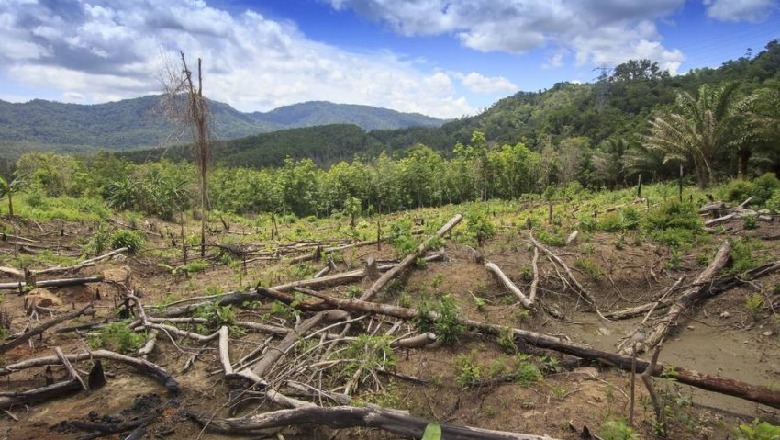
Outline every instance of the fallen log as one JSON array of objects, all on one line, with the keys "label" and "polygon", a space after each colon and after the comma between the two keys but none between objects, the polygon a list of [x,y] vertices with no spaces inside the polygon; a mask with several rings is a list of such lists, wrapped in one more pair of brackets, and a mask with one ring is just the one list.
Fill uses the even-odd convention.
[{"label": "fallen log", "polygon": [[308,261],[318,259],[320,253],[327,254],[344,250],[356,247],[376,244],[378,241],[362,241],[353,243],[321,249],[320,247],[316,248],[314,253],[310,253],[302,255],[295,257],[290,260],[290,264],[297,264]]},{"label": "fallen log", "polygon": [[[175,395],[180,391],[177,381],[163,368],[146,360],[136,358],[101,349],[86,353],[70,355],[64,355],[68,360],[72,362],[95,359],[106,359],[121,363],[132,367],[140,372],[149,376],[156,380],[165,386],[170,394]],[[6,376],[18,371],[29,368],[53,365],[61,365],[60,359],[55,355],[24,360],[14,364],[0,367],[0,376]],[[76,381],[76,385],[80,388],[80,384]]]},{"label": "fallen log", "polygon": [[639,306],[610,312],[603,313],[605,318],[618,320],[627,319],[647,313],[649,314],[654,310],[658,310],[668,308],[671,304],[665,299],[668,295],[678,288],[685,276],[681,276],[671,287],[658,296],[656,300]]},{"label": "fallen log", "polygon": [[535,239],[531,231],[529,231],[529,238],[534,245],[541,250],[557,263],[557,264],[563,268],[569,279],[574,289],[581,298],[587,302],[590,306],[595,307],[596,303],[595,299],[588,292],[577,280],[574,276],[570,268],[566,265],[564,261],[549,249]]},{"label": "fallen log", "polygon": [[46,387],[16,392],[0,392],[0,409],[9,409],[15,406],[24,406],[63,397],[82,390],[82,385],[77,379],[72,379],[67,381],[58,382]]},{"label": "fallen log", "polygon": [[540,279],[538,265],[539,255],[539,251],[538,247],[534,246],[534,251],[532,259],[532,265],[533,277],[531,285],[529,289],[529,299],[531,302],[535,301],[536,296]]},{"label": "fallen log", "polygon": [[123,247],[81,262],[71,266],[59,267],[55,267],[39,270],[33,270],[31,271],[33,275],[41,275],[68,272],[74,272],[84,267],[90,266],[100,261],[128,251],[128,247]]},{"label": "fallen log", "polygon": [[485,263],[485,268],[496,276],[503,285],[516,296],[526,309],[533,309],[533,303],[504,273],[497,265],[491,262]]},{"label": "fallen log", "polygon": [[[460,222],[463,218],[461,214],[457,214],[438,230],[435,235],[431,237],[423,243],[420,244],[414,252],[406,256],[403,261],[386,272],[368,289],[361,295],[360,299],[366,301],[371,300],[379,291],[383,289],[388,282],[405,270],[419,258],[423,257],[425,253],[429,250],[436,240],[440,238]],[[299,287],[311,287],[309,286],[296,286]]]},{"label": "fallen log", "polygon": [[[67,278],[47,280],[37,281],[34,287],[65,287],[97,282],[103,281],[103,276],[90,276],[88,277],[83,277]],[[0,283],[0,290],[16,290],[20,288],[25,289],[29,284],[22,282],[13,282],[11,283]]]},{"label": "fallen log", "polygon": [[[584,344],[569,342],[554,336],[503,326],[462,319],[457,320],[468,328],[498,336],[511,332],[520,348],[526,344],[575,356],[592,361],[596,361],[628,371],[631,371],[632,357],[625,355],[598,350]],[[738,380],[709,375],[677,366],[658,364],[652,372],[653,376],[669,377],[681,383],[702,389],[716,392],[763,404],[780,409],[780,392],[767,387],[752,385]],[[390,305],[356,300],[347,300],[329,297],[318,292],[306,291],[305,293],[314,296],[335,307],[344,310],[376,313],[401,319],[410,320],[419,317],[419,311]],[[636,358],[636,369],[646,369],[650,362]],[[433,321],[440,320],[439,314],[432,311],[427,317]]]},{"label": "fallen log", "polygon": [[[646,338],[635,338],[641,342],[636,343],[636,353],[643,353],[661,342],[675,324],[680,314],[687,308],[702,298],[711,285],[718,271],[728,263],[731,249],[731,243],[726,240],[720,247],[714,259],[706,269],[699,274],[690,287],[685,290],[672,305],[666,315],[660,318]],[[630,353],[631,347],[626,347],[620,351],[625,355]]]},{"label": "fallen log", "polygon": [[[309,406],[305,407],[257,414],[240,418],[224,419],[213,418],[210,414],[188,412],[189,417],[203,426],[209,432],[222,434],[243,435],[264,434],[266,429],[291,426],[316,424],[337,429],[356,427],[378,428],[403,437],[412,438],[421,438],[430,421],[400,411],[382,408],[342,406],[330,407]],[[449,440],[556,440],[548,436],[511,433],[445,423],[441,423],[441,438]]]},{"label": "fallen log", "polygon": [[41,334],[48,329],[58,324],[75,318],[84,314],[88,314],[93,311],[91,303],[82,309],[70,312],[48,321],[32,329],[9,341],[0,344],[0,354],[5,352],[16,346],[23,344],[32,337],[36,335]]}]

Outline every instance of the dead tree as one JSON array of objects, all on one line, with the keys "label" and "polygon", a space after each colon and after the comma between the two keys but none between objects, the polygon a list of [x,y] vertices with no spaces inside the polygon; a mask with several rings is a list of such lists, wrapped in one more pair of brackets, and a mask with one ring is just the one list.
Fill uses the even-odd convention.
[{"label": "dead tree", "polygon": [[182,71],[178,72],[169,65],[165,66],[166,76],[163,80],[163,110],[168,118],[174,123],[181,132],[190,130],[193,138],[193,152],[198,172],[199,180],[201,218],[201,257],[205,256],[208,199],[207,201],[207,178],[208,166],[211,155],[210,139],[211,131],[211,120],[207,101],[203,94],[203,83],[202,60],[198,57],[197,78],[197,88],[194,83],[193,74],[189,69],[186,62],[183,50],[181,54]]}]

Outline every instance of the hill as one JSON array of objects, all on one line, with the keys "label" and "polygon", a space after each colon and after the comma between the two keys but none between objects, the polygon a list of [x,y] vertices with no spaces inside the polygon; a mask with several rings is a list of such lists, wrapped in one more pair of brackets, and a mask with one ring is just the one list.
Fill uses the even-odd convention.
[{"label": "hill", "polygon": [[[98,149],[125,150],[159,146],[168,143],[172,129],[170,123],[160,116],[159,96],[146,96],[96,105],[65,104],[38,99],[19,104],[0,100],[0,141],[7,145],[6,152],[18,150],[87,151]],[[445,121],[417,114],[407,114],[388,109],[364,106],[334,104],[326,102],[311,102],[282,107],[266,112],[243,113],[224,103],[211,101],[211,110],[214,117],[215,129],[218,138],[224,140],[240,138],[276,130],[330,124],[354,124],[366,130],[403,128],[413,126],[438,126]]]}]

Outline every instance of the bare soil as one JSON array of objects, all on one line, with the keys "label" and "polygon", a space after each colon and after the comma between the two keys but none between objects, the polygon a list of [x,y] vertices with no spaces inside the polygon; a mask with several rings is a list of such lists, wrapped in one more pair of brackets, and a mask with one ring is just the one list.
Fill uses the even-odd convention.
[{"label": "bare soil", "polygon": [[[357,388],[352,403],[371,402],[404,410],[427,419],[517,433],[545,434],[558,439],[578,439],[586,426],[594,434],[607,421],[628,417],[629,374],[602,364],[567,368],[575,360],[532,347],[521,347],[543,371],[545,377],[529,385],[497,380],[462,387],[458,382],[459,366],[466,362],[478,366],[483,380],[510,370],[518,355],[489,335],[464,333],[455,344],[396,350],[395,373],[421,379],[425,384],[386,374]],[[0,412],[0,439],[82,439],[85,433],[64,422],[116,422],[132,420],[154,411],[161,413],[142,438],[211,439],[227,437],[206,432],[184,415],[192,409],[227,418],[228,387],[222,376],[215,342],[204,344],[161,336],[149,360],[173,374],[183,391],[177,396],[168,396],[160,384],[124,366],[107,361],[108,383],[103,389],[79,392],[53,400]],[[450,294],[463,317],[566,337],[610,352],[640,324],[644,317],[608,322],[585,310],[578,296],[564,284],[555,266],[542,255],[539,302],[562,312],[560,320],[542,312],[529,315],[473,256],[473,248],[452,241],[446,242],[446,259],[409,270],[399,286],[383,293],[377,300],[397,305],[404,294],[415,308],[423,297],[436,298]],[[79,318],[78,323],[115,321],[126,288],[135,292],[146,306],[165,304],[178,299],[243,289],[258,284],[269,286],[310,276],[325,264],[317,261],[291,267],[288,258],[312,251],[313,247],[302,247],[296,252],[241,264],[239,259],[228,265],[209,247],[210,264],[204,272],[174,275],[170,268],[182,264],[177,238],[164,232],[178,230],[180,226],[154,221],[162,236],[149,232],[143,251],[81,269],[77,276],[106,275],[115,281],[49,290],[60,298],[63,304],[51,306],[55,314],[94,302],[96,316]],[[780,274],[772,274],[721,294],[686,312],[663,349],[659,361],[780,390],[780,319],[773,308],[780,304],[776,288],[780,283]],[[609,233],[581,233],[575,244],[551,248],[573,269],[576,277],[597,299],[601,312],[645,304],[683,275],[689,282],[703,269],[721,242],[745,236],[776,237],[780,232],[779,222],[760,222],[757,230],[743,231],[741,221],[734,221],[706,241],[673,257],[669,247],[640,239],[629,232],[622,237]],[[670,379],[655,379],[656,389],[669,400],[670,439],[729,439],[736,425],[758,418],[779,424],[779,410],[678,384]],[[97,227],[87,223],[38,223],[6,218],[1,221],[14,229],[14,234],[37,242],[33,248],[10,238],[0,244],[0,266],[10,266],[14,256],[41,252],[78,257]],[[530,284],[531,249],[526,233],[498,217],[499,234],[478,248],[484,258],[498,265],[526,293]],[[90,331],[59,333],[55,330],[75,323],[65,323],[1,355],[0,366],[53,353],[57,345],[67,354],[87,352]],[[357,428],[338,431],[312,426],[284,430],[285,438],[318,439],[398,439],[382,431]],[[57,380],[67,375],[64,369],[38,367],[0,377],[0,391],[19,391],[46,386],[47,374]],[[24,331],[31,323],[24,307],[25,295],[6,290],[0,309],[13,335]],[[383,244],[380,251],[373,244],[340,252],[336,272],[360,267],[367,256],[390,260],[396,257],[391,245]],[[644,439],[658,438],[653,431],[654,415],[644,388],[638,380],[634,426]],[[231,335],[231,360],[239,359],[269,338],[267,334]],[[756,239],[755,258],[774,262],[780,255],[780,241]],[[252,310],[237,310],[237,321],[265,321],[271,300]],[[394,324],[390,318],[373,317],[352,327],[352,336],[373,326],[387,328]],[[322,291],[332,296],[353,296],[355,287],[341,286]],[[244,405],[238,415],[270,408],[260,400]],[[211,234],[210,243],[243,236],[235,231]],[[764,297],[761,308],[748,308],[746,300],[758,292]],[[253,243],[259,249],[281,249],[284,241]],[[199,353],[193,366],[185,370],[185,365],[195,351]],[[0,273],[0,282],[15,282],[19,279]],[[580,259],[591,263],[588,271],[575,264]],[[372,284],[367,279],[355,286],[363,290]],[[79,362],[76,367],[88,371],[90,362]],[[399,333],[414,329],[412,325],[403,324]],[[105,437],[125,438],[130,431]],[[302,222],[283,228],[308,227]],[[198,251],[191,249],[189,259],[195,258]],[[662,311],[647,320],[649,326]],[[31,269],[48,267],[37,262]]]}]

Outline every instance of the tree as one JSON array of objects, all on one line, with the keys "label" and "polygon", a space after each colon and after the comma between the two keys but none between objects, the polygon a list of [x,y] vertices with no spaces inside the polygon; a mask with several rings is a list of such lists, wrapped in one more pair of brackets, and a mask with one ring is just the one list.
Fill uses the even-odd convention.
[{"label": "tree", "polygon": [[694,168],[698,185],[703,188],[707,187],[713,179],[713,169],[712,164],[718,153],[725,151],[728,147],[739,146],[742,139],[738,132],[738,124],[734,124],[735,95],[738,85],[733,82],[717,88],[706,85],[701,86],[696,97],[686,92],[678,94],[674,108],[670,111],[657,115],[650,120],[650,134],[644,137],[643,143],[651,150],[656,150],[663,154],[664,162],[674,161],[692,164]]},{"label": "tree", "polygon": [[0,197],[7,197],[8,200],[9,216],[12,217],[14,216],[13,203],[12,194],[19,191],[25,182],[24,178],[18,176],[9,182],[4,178],[0,175]]},{"label": "tree", "polygon": [[193,151],[198,171],[199,179],[201,218],[201,256],[205,256],[206,232],[208,201],[207,195],[208,183],[207,175],[211,152],[210,143],[210,115],[207,101],[203,95],[202,59],[198,58],[197,76],[197,87],[195,87],[193,76],[186,63],[184,52],[182,50],[181,55],[182,71],[176,71],[169,62],[164,65],[165,75],[163,79],[163,110],[168,118],[177,126],[180,131],[190,130],[193,138]]}]

